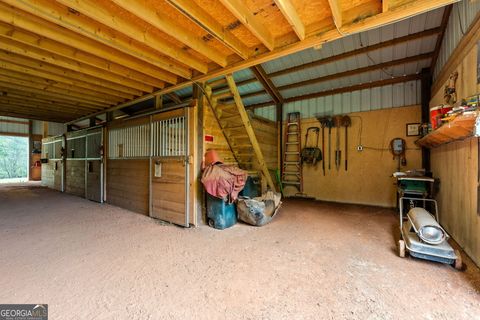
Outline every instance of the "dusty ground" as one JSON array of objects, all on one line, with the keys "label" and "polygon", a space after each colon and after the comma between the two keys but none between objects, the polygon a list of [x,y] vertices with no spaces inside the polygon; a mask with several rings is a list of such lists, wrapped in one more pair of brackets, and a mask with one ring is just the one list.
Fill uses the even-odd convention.
[{"label": "dusty ground", "polygon": [[102,205],[42,188],[2,186],[0,193],[0,303],[49,303],[50,319],[480,319],[480,272],[469,260],[467,272],[458,272],[448,266],[416,260],[397,258],[393,233],[397,234],[397,222],[391,211],[380,208],[288,201],[274,221],[265,227],[257,228],[239,224],[225,231],[219,231],[206,227],[187,229],[162,224],[149,218],[107,205]]}]

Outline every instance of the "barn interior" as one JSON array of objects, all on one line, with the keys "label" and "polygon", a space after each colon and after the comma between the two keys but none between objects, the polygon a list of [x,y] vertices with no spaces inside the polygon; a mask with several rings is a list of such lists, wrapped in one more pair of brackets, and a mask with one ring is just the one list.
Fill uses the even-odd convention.
[{"label": "barn interior", "polygon": [[109,319],[243,319],[247,318],[422,319],[476,319],[480,313],[480,139],[479,118],[480,80],[480,2],[463,0],[0,0],[0,274],[0,319],[7,307],[1,303],[39,306],[50,318]]}]

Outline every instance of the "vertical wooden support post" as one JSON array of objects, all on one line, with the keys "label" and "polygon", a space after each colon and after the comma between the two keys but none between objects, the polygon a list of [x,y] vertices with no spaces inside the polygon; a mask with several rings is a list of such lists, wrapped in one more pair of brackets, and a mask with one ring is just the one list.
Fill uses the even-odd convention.
[{"label": "vertical wooden support post", "polygon": [[202,173],[202,165],[204,150],[203,142],[204,140],[204,126],[203,122],[204,106],[204,98],[203,90],[193,83],[193,99],[196,100],[196,104],[194,114],[196,114],[196,131],[194,135],[196,134],[196,147],[194,146],[193,154],[196,154],[196,162],[194,165],[194,180],[196,184],[195,193],[195,209],[197,219],[203,221],[196,221],[197,225],[201,222],[207,224],[205,195],[203,187],[201,183],[199,183]]},{"label": "vertical wooden support post", "polygon": [[[421,74],[421,123],[429,123],[429,116],[430,112],[429,105],[431,98],[431,93],[432,77],[430,68],[423,68]],[[430,161],[430,151],[428,148],[422,147],[422,166],[427,172],[431,170]]]},{"label": "vertical wooden support post", "polygon": [[163,95],[156,95],[155,98],[155,109],[161,109],[163,106]]},{"label": "vertical wooden support post", "polygon": [[48,123],[47,121],[43,121],[43,127],[42,136],[43,138],[47,138],[49,136],[48,131],[49,133],[48,127]]},{"label": "vertical wooden support post", "polygon": [[107,123],[113,121],[113,112],[107,112],[106,115],[106,121]]},{"label": "vertical wooden support post", "polygon": [[89,127],[94,127],[96,124],[96,117],[93,117],[89,118]]},{"label": "vertical wooden support post", "polygon": [[33,125],[32,120],[29,120],[28,123],[28,145],[29,143],[28,152],[28,181],[30,181],[31,180],[33,163],[32,159],[33,153],[32,155],[33,147]]}]

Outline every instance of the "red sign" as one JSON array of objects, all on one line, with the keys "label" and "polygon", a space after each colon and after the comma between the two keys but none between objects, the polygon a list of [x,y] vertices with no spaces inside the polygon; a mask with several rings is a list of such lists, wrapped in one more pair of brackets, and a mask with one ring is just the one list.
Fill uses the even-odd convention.
[{"label": "red sign", "polygon": [[205,135],[204,140],[207,142],[213,142],[214,140],[214,139],[213,135]]}]

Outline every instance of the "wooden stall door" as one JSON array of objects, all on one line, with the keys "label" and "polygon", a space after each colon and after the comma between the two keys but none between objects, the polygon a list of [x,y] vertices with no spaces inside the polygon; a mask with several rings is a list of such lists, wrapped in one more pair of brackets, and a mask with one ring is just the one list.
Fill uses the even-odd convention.
[{"label": "wooden stall door", "polygon": [[98,202],[103,202],[103,162],[102,158],[103,140],[103,128],[98,128],[87,133],[86,138],[86,194],[85,192],[86,199]]},{"label": "wooden stall door", "polygon": [[86,199],[98,202],[102,202],[102,180],[101,178],[102,172],[101,168],[102,164],[102,160],[87,160],[87,170],[86,193]]},{"label": "wooden stall door", "polygon": [[186,177],[185,158],[166,158],[161,158],[153,159],[152,164],[152,209],[151,216],[163,220],[184,226],[189,226],[188,221],[186,199]]}]

